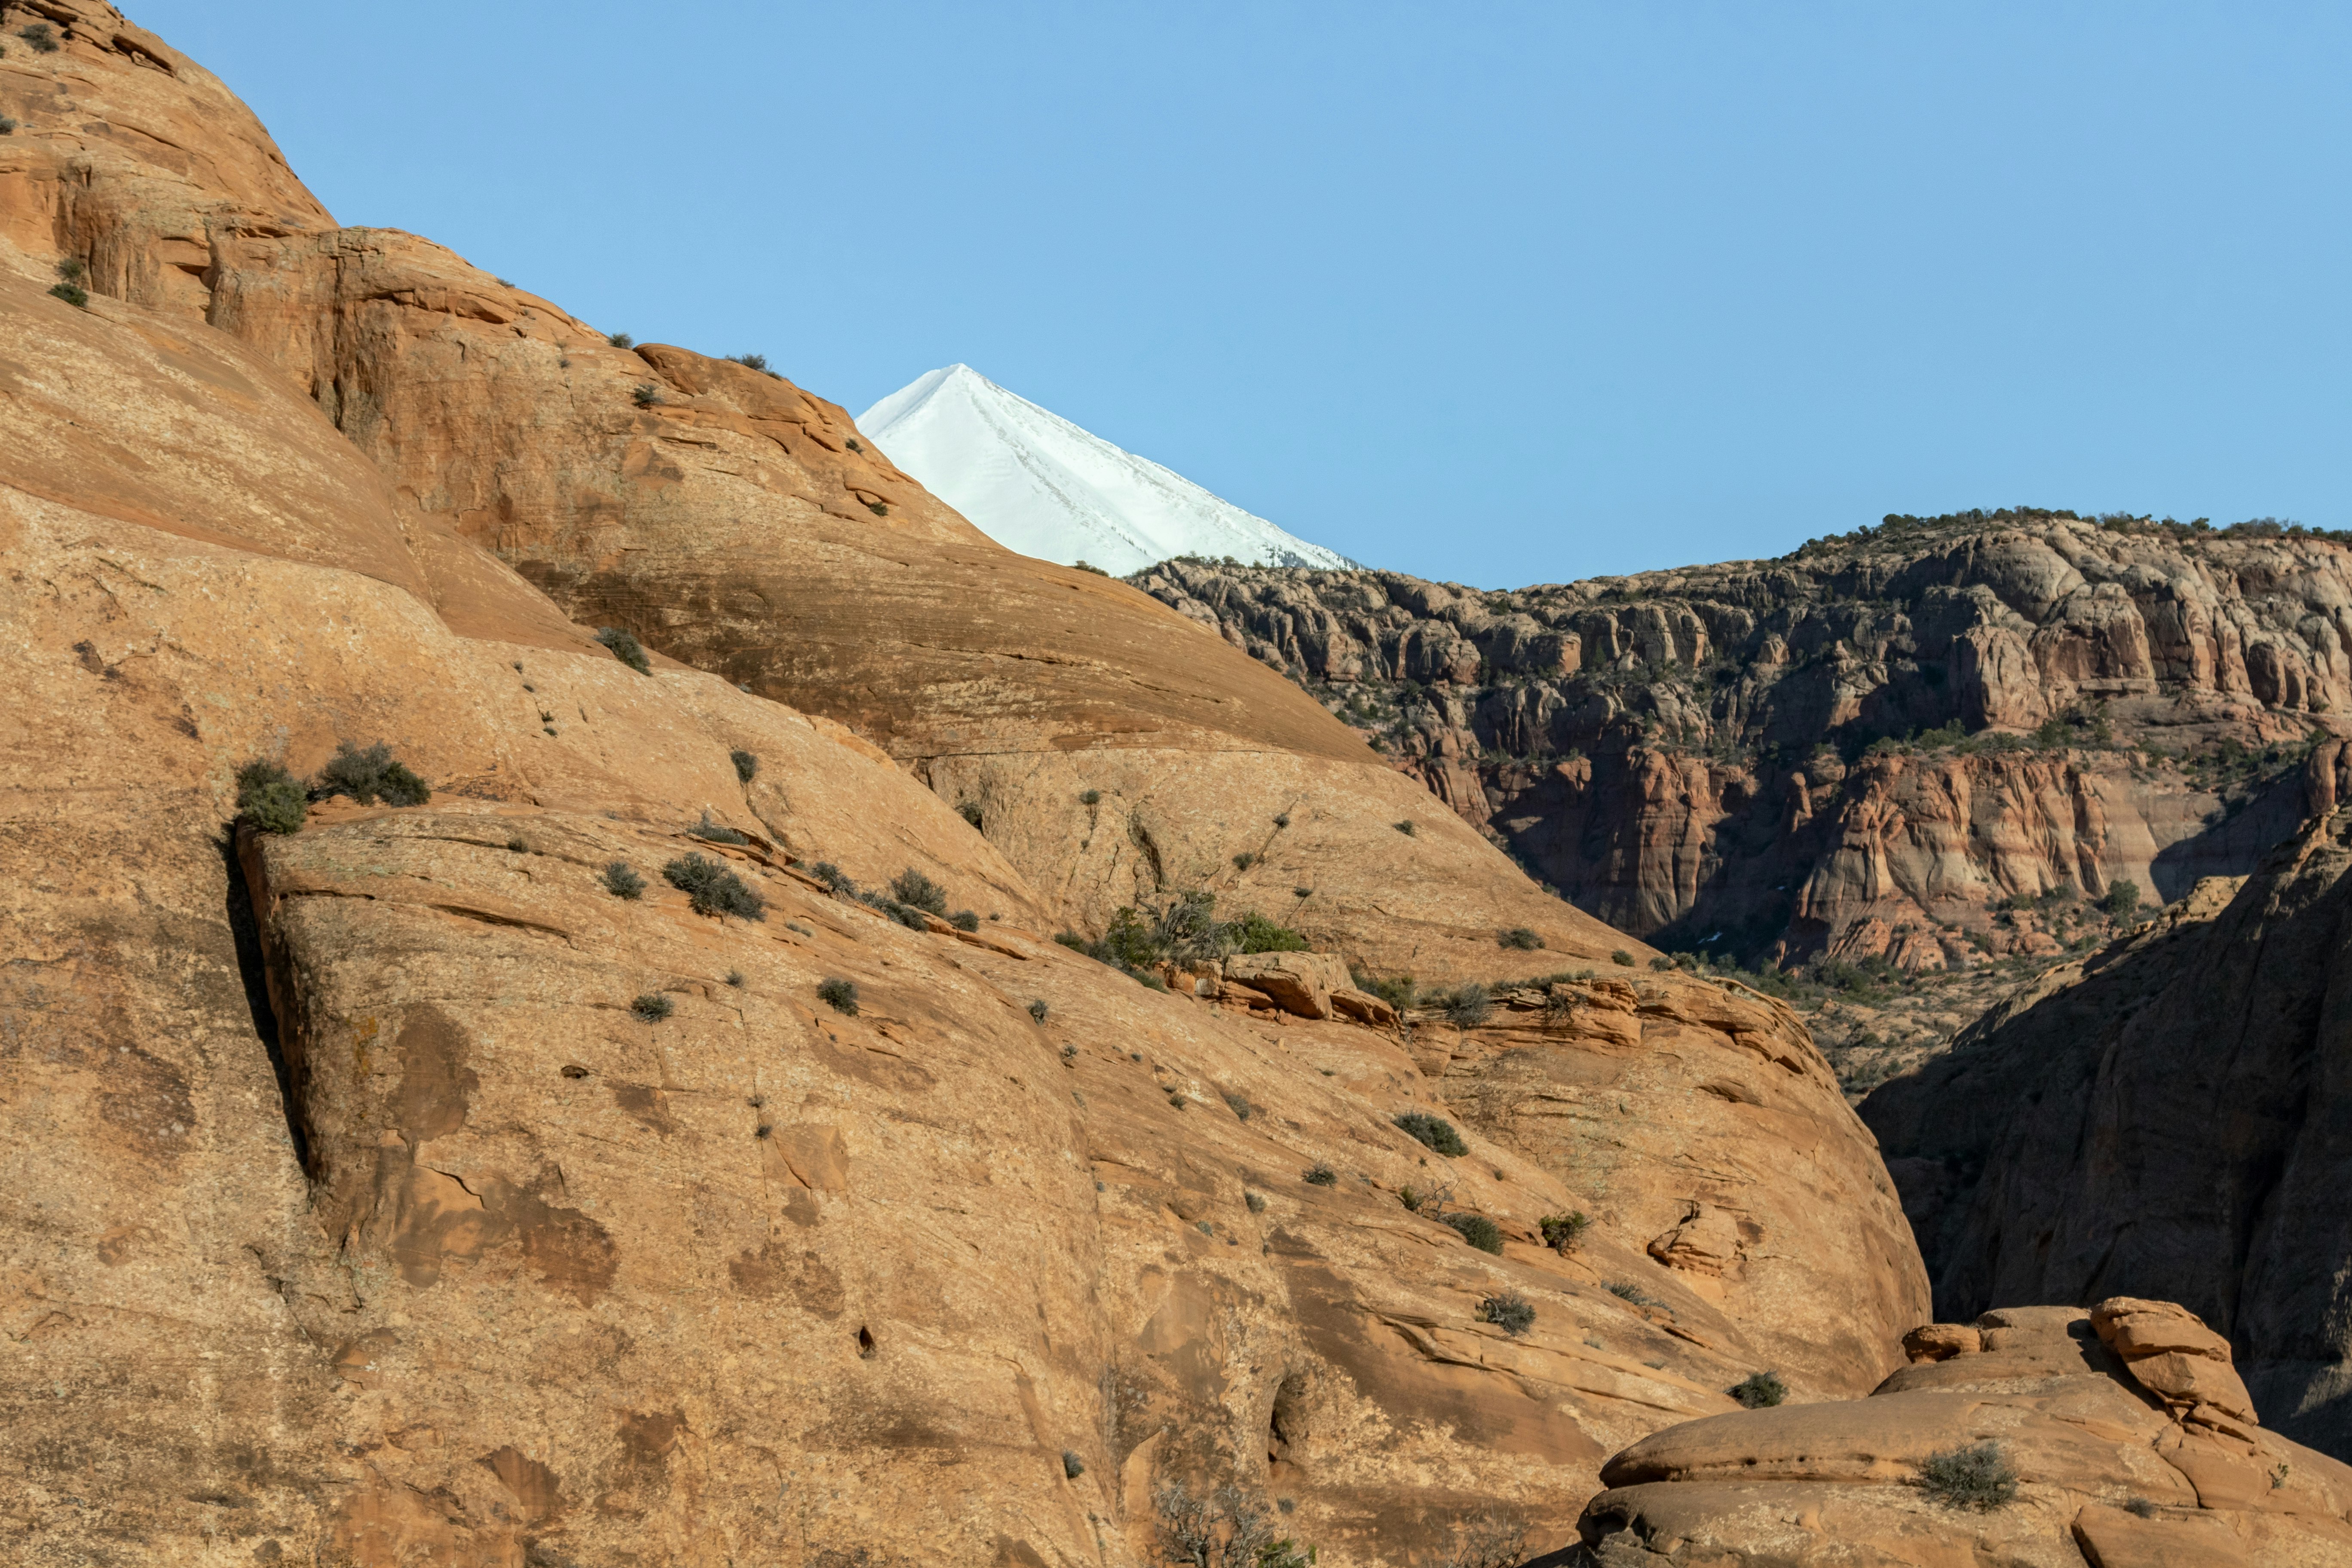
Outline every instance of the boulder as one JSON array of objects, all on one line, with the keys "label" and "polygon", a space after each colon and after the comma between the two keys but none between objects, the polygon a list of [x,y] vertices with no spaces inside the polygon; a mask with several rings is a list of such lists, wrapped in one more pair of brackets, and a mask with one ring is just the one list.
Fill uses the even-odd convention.
[{"label": "boulder", "polygon": [[1326,1020],[1333,1016],[1332,992],[1349,989],[1349,976],[1345,963],[1335,956],[1311,952],[1272,952],[1228,957],[1223,963],[1224,978],[1266,994],[1283,1010],[1303,1017]]}]

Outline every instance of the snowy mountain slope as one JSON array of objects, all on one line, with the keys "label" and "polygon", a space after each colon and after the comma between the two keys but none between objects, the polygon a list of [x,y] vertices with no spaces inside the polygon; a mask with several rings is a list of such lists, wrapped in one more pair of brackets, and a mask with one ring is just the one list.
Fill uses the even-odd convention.
[{"label": "snowy mountain slope", "polygon": [[998,542],[1020,552],[1068,564],[1080,561],[1121,575],[1175,555],[1192,554],[1259,564],[1344,567],[1350,562],[1222,500],[1160,465],[1135,456],[987,380],[961,363],[930,372],[869,407],[856,421],[861,431],[892,460]]}]

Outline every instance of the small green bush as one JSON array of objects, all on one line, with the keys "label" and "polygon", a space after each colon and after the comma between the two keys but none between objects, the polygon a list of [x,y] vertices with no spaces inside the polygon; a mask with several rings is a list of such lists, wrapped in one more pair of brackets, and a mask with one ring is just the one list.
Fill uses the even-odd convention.
[{"label": "small green bush", "polygon": [[725,977],[725,984],[731,988],[742,988],[746,983],[745,975],[739,970],[730,970]]},{"label": "small green bush", "polygon": [[13,134],[19,125],[19,121],[11,117],[0,115],[0,135]]},{"label": "small green bush", "polygon": [[608,345],[614,348],[625,350],[634,348],[635,341],[631,334],[625,331],[611,334],[608,338]]},{"label": "small green bush", "polygon": [[947,914],[947,896],[945,889],[918,869],[910,867],[893,879],[888,885],[892,897],[911,908],[942,917]]},{"label": "small green bush", "polygon": [[1327,1163],[1318,1162],[1306,1172],[1303,1178],[1307,1184],[1322,1186],[1331,1186],[1337,1184],[1338,1177],[1336,1172]]},{"label": "small green bush", "polygon": [[950,925],[962,931],[978,931],[981,922],[977,912],[970,910],[957,910],[947,917]]},{"label": "small green bush", "polygon": [[1082,792],[1077,797],[1080,804],[1089,806],[1097,805],[1102,798],[1100,790],[1091,788]]},{"label": "small green bush", "polygon": [[2119,922],[2130,920],[2137,911],[2141,897],[2140,889],[2135,882],[2126,879],[2116,882],[2097,902],[2096,907],[2112,919]]},{"label": "small green bush", "polygon": [[1253,854],[1246,851],[1233,856],[1233,863],[1236,869],[1245,871],[1256,863],[1257,858]]},{"label": "small green bush", "polygon": [[1441,1222],[1456,1231],[1465,1242],[1478,1249],[1495,1255],[1501,1255],[1505,1239],[1499,1227],[1490,1219],[1483,1215],[1467,1214],[1452,1214],[1443,1216]]},{"label": "small green bush", "polygon": [[58,51],[59,45],[47,22],[37,22],[20,29],[18,34],[36,53],[45,54]]},{"label": "small green bush", "polygon": [[1473,982],[1465,984],[1433,1000],[1444,1021],[1463,1030],[1482,1025],[1491,1016],[1493,1009],[1491,994],[1484,984]]},{"label": "small green bush", "polygon": [[1480,1321],[1497,1326],[1509,1335],[1516,1336],[1524,1333],[1532,1326],[1536,1314],[1533,1305],[1515,1292],[1504,1291],[1482,1300],[1478,1312]]},{"label": "small green bush", "polygon": [[960,803],[957,807],[959,815],[975,830],[983,830],[983,810],[978,803],[967,800]]},{"label": "small green bush", "polygon": [[706,841],[741,847],[751,844],[749,837],[737,829],[712,821],[706,808],[699,822],[688,830],[690,836]]},{"label": "small green bush", "polygon": [[850,451],[863,454],[866,449],[859,440],[854,437],[846,438],[845,444]]},{"label": "small green bush", "polygon": [[1624,950],[1617,950],[1612,952],[1612,957],[1613,963],[1621,966],[1633,967],[1637,963],[1633,953]]},{"label": "small green bush", "polygon": [[855,983],[834,976],[822,981],[817,987],[817,997],[836,1011],[849,1016],[858,1016],[859,1008],[857,987]]},{"label": "small green bush", "polygon": [[344,794],[362,805],[373,805],[379,799],[394,806],[415,806],[428,802],[431,792],[425,782],[394,757],[385,743],[378,742],[362,749],[346,742],[339,742],[337,754],[321,768],[311,792],[320,799]]},{"label": "small green bush", "polygon": [[1538,934],[1528,928],[1512,928],[1498,934],[1498,945],[1504,949],[1517,951],[1533,951],[1542,949],[1545,945]]},{"label": "small green bush", "polygon": [[604,867],[600,879],[607,892],[623,900],[635,900],[640,898],[646,886],[645,879],[625,861],[616,859]]},{"label": "small green bush", "polygon": [[770,366],[766,355],[756,353],[746,353],[728,357],[731,362],[756,371],[766,372]]},{"label": "small green bush", "polygon": [[2019,1479],[1996,1443],[1988,1441],[1932,1453],[1920,1466],[1919,1486],[1934,1499],[1950,1507],[1989,1511],[2015,1501]]},{"label": "small green bush", "polygon": [[1044,999],[1035,999],[1029,1004],[1027,1010],[1029,1015],[1036,1024],[1042,1025],[1045,1022],[1049,1013],[1048,1004]]},{"label": "small green bush", "polygon": [[1296,931],[1283,927],[1254,911],[1249,911],[1230,927],[1230,934],[1238,943],[1238,951],[1245,954],[1308,951],[1310,945],[1306,938]]},{"label": "small green bush", "polygon": [[79,284],[85,280],[88,269],[85,262],[79,258],[66,257],[55,263],[55,269],[59,278],[66,282]]},{"label": "small green bush", "polygon": [[1752,1409],[1777,1406],[1785,1401],[1787,1391],[1785,1384],[1777,1373],[1767,1371],[1754,1373],[1727,1391],[1743,1407]]},{"label": "small green bush", "polygon": [[626,629],[619,627],[603,627],[596,633],[596,640],[604,646],[621,661],[643,675],[650,676],[652,672],[645,648],[637,637]]},{"label": "small green bush", "polygon": [[296,833],[303,825],[307,814],[308,792],[278,763],[258,759],[247,763],[238,771],[236,800],[239,813],[261,831],[280,835]]},{"label": "small green bush", "polygon": [[1395,830],[1408,837],[1415,837],[1417,833],[1416,826],[1412,820],[1405,819],[1392,825]]},{"label": "small green bush", "polygon": [[1468,1153],[1468,1147],[1453,1124],[1444,1119],[1424,1111],[1407,1111],[1392,1118],[1394,1125],[1433,1151],[1447,1157],[1456,1157]]},{"label": "small green bush", "polygon": [[1591,1224],[1590,1217],[1580,1211],[1563,1215],[1543,1216],[1538,1223],[1545,1243],[1556,1250],[1564,1253],[1571,1249],[1582,1233]]},{"label": "small green bush", "polygon": [[1222,1097],[1239,1121],[1248,1121],[1256,1110],[1245,1097],[1236,1092],[1226,1092]]},{"label": "small green bush", "polygon": [[1084,1475],[1086,1467],[1081,1458],[1074,1451],[1065,1449],[1061,1457],[1066,1479],[1076,1479]]},{"label": "small green bush", "polygon": [[1604,1287],[1610,1293],[1637,1307],[1663,1307],[1664,1303],[1631,1281],[1618,1280],[1608,1282]]},{"label": "small green bush", "polygon": [[1106,570],[1097,567],[1083,560],[1078,560],[1073,563],[1075,569],[1091,574],[1107,577],[1111,574]]},{"label": "small green bush", "polygon": [[73,283],[61,282],[51,287],[47,293],[77,308],[87,309],[89,296],[84,289]]},{"label": "small green bush", "polygon": [[649,1023],[664,1021],[674,1014],[674,1004],[668,996],[659,994],[646,994],[635,997],[630,1005],[631,1012],[639,1019]]},{"label": "small green bush", "polygon": [[730,755],[740,782],[747,784],[752,781],[758,773],[760,763],[757,755],[748,751],[738,749],[730,752]]},{"label": "small green bush", "polygon": [[696,852],[665,864],[663,876],[675,887],[688,894],[690,905],[698,914],[720,916],[734,915],[751,921],[764,921],[764,896],[748,886],[732,871]]},{"label": "small green bush", "polygon": [[665,400],[659,388],[652,383],[638,384],[633,390],[632,396],[636,406],[644,408],[661,405]]},{"label": "small green bush", "polygon": [[1650,962],[1650,967],[1653,971],[1664,972],[1672,970],[1676,966],[1671,958],[1663,955],[1653,958]]},{"label": "small green bush", "polygon": [[1277,815],[1272,819],[1275,826],[1278,829],[1286,829],[1290,825],[1290,816],[1286,813]]},{"label": "small green bush", "polygon": [[1392,1007],[1402,1011],[1413,1005],[1416,994],[1416,983],[1410,975],[1381,978],[1357,973],[1350,975],[1356,987],[1386,1002]]},{"label": "small green bush", "polygon": [[1266,1211],[1267,1204],[1263,1194],[1254,1191],[1248,1191],[1244,1195],[1246,1207],[1252,1214],[1262,1214]]},{"label": "small green bush", "polygon": [[877,500],[864,503],[869,510],[877,517],[887,517],[889,510],[887,503]]}]

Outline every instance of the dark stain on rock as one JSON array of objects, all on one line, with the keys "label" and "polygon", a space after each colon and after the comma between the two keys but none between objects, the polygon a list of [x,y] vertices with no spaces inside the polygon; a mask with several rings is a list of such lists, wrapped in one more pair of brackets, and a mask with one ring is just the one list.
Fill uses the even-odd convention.
[{"label": "dark stain on rock", "polygon": [[556,1473],[550,1467],[529,1458],[511,1446],[504,1446],[477,1461],[490,1470],[516,1499],[520,1511],[528,1522],[542,1525],[559,1516],[564,1507]]},{"label": "dark stain on rock", "polygon": [[590,1305],[610,1289],[617,1269],[616,1247],[603,1226],[582,1211],[548,1205],[532,1194],[509,1190],[502,1205],[520,1240],[527,1262],[545,1286],[573,1297],[583,1306]]},{"label": "dark stain on rock", "polygon": [[626,1459],[632,1465],[654,1468],[661,1467],[688,1424],[681,1412],[633,1412],[623,1416],[618,1431]]},{"label": "dark stain on rock", "polygon": [[478,1076],[467,1066],[467,1044],[461,1028],[438,1008],[428,1005],[409,1010],[394,1046],[402,1060],[402,1076],[394,1105],[394,1123],[411,1146],[457,1131],[466,1124],[470,1095],[479,1088]]},{"label": "dark stain on rock", "polygon": [[828,1321],[837,1320],[845,1305],[845,1294],[838,1272],[815,1252],[793,1248],[772,1240],[741,1254],[729,1264],[730,1274],[739,1292],[762,1301],[787,1295],[806,1310]]},{"label": "dark stain on rock", "polygon": [[107,1086],[97,1098],[100,1120],[125,1131],[144,1153],[165,1160],[174,1160],[187,1149],[195,1126],[193,1102],[185,1079],[174,1068],[134,1046],[103,1059]]},{"label": "dark stain on rock", "polygon": [[669,1113],[666,1095],[656,1089],[646,1086],[614,1082],[609,1086],[619,1109],[642,1125],[663,1135],[668,1135],[677,1131],[677,1124]]}]

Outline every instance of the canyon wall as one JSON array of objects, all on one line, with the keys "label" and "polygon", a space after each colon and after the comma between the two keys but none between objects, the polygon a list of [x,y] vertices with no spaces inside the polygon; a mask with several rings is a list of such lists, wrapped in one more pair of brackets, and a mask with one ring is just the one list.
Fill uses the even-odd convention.
[{"label": "canyon wall", "polygon": [[2299,763],[2352,707],[2352,550],[2334,542],[2024,513],[1890,523],[1811,544],[1790,557],[1490,593],[1378,571],[1313,572],[1175,560],[1134,576],[1145,591],[1296,681],[1576,906],[1661,944],[1748,961],[1885,956],[1914,972],[1994,953],[2059,951],[2047,930],[1994,918],[2002,906],[2057,896],[2098,900],[2124,881],[2160,902],[2210,875],[2241,875],[2305,815]]}]

